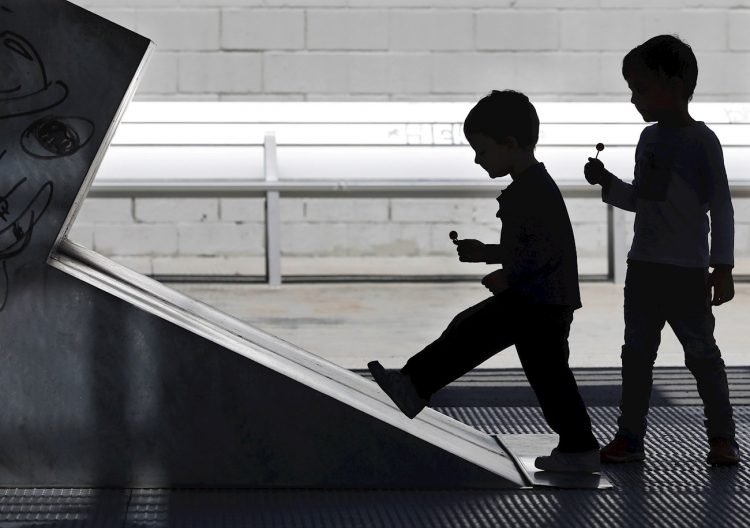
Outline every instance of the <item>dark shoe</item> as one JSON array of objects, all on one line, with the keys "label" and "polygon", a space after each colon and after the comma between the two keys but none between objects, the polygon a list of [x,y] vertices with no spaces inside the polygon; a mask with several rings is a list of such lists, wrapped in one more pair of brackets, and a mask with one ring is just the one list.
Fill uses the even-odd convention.
[{"label": "dark shoe", "polygon": [[643,461],[645,458],[645,453],[642,441],[630,438],[620,435],[616,435],[615,438],[600,451],[600,459],[602,463],[621,463]]},{"label": "dark shoe", "polygon": [[418,394],[409,376],[397,370],[386,370],[378,361],[368,362],[368,367],[376,382],[381,388],[408,418],[412,419],[424,409],[429,402]]},{"label": "dark shoe", "polygon": [[723,438],[714,438],[709,441],[710,446],[710,450],[705,461],[711,465],[735,465],[739,463],[741,458],[739,447],[736,441]]},{"label": "dark shoe", "polygon": [[592,473],[600,471],[600,456],[599,449],[595,449],[582,452],[560,452],[556,447],[549,456],[541,456],[536,458],[535,463],[535,467],[543,471],[560,472]]}]

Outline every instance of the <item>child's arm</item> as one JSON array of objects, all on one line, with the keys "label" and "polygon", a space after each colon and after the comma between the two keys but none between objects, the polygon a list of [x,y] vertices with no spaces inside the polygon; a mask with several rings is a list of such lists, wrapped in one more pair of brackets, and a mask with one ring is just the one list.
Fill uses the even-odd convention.
[{"label": "child's arm", "polygon": [[[489,264],[500,264],[505,260],[501,254],[501,244],[485,244],[477,240],[471,239],[458,240],[456,232],[451,232],[451,237],[457,247],[460,262],[485,262]],[[482,284],[496,295],[506,290],[508,287],[507,275],[504,269],[500,269],[491,273],[482,279]]]},{"label": "child's arm", "polygon": [[709,209],[711,220],[711,249],[710,264],[713,268],[717,265],[727,265],[731,268],[734,263],[734,214],[725,166],[721,146],[717,138],[713,136],[713,140],[707,149],[708,175],[712,184],[710,194]]},{"label": "child's arm", "polygon": [[713,289],[712,305],[719,305],[729,301],[734,297],[734,288],[732,274],[732,270],[734,263],[734,214],[721,145],[715,135],[706,149],[707,165],[707,176],[712,184],[710,191],[709,211],[711,220],[711,227],[710,231],[711,243],[710,266],[715,269],[711,274],[709,286]]},{"label": "child's arm", "polygon": [[589,158],[589,162],[584,167],[584,174],[588,182],[593,185],[598,184],[602,185],[602,199],[604,202],[628,211],[635,212],[636,208],[636,194],[634,185],[624,182],[606,169],[600,160],[593,158]]},{"label": "child's arm", "polygon": [[474,239],[465,239],[461,240],[454,240],[454,243],[457,247],[460,262],[485,262],[489,264],[498,264],[502,263],[502,258],[499,244],[486,244]]},{"label": "child's arm", "polygon": [[589,162],[584,166],[584,174],[588,182],[593,185],[598,184],[602,185],[602,200],[606,203],[628,211],[636,212],[637,187],[639,178],[639,172],[637,166],[637,161],[639,156],[644,135],[646,129],[641,132],[635,153],[636,167],[634,171],[634,179],[632,184],[626,183],[610,172],[606,170],[601,160],[593,158],[588,158]]},{"label": "child's arm", "polygon": [[507,272],[503,269],[498,269],[484,277],[481,282],[493,295],[497,295],[507,290],[509,286]]}]

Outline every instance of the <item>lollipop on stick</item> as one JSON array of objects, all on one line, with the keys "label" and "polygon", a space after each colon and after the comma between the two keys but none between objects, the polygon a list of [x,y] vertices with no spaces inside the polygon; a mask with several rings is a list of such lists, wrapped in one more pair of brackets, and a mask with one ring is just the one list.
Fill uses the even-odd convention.
[{"label": "lollipop on stick", "polygon": [[595,159],[598,159],[598,156],[600,152],[604,150],[605,147],[603,143],[597,143],[596,145],[597,155],[596,153]]}]

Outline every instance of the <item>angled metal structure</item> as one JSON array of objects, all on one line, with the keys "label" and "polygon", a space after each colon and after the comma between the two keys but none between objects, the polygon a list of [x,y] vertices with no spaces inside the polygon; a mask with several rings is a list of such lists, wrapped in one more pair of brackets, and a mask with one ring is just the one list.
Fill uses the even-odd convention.
[{"label": "angled metal structure", "polygon": [[0,0],[0,353],[3,402],[0,408],[0,486],[235,487],[480,487],[518,487],[528,483],[508,452],[492,437],[428,409],[414,421],[403,417],[372,382],[245,324],[68,241],[65,236],[88,189],[153,45],[146,39],[63,0]]}]

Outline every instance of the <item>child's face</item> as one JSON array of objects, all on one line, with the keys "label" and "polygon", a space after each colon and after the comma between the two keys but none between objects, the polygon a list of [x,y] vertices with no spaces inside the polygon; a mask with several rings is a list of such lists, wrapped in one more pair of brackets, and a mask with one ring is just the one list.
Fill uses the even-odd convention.
[{"label": "child's face", "polygon": [[499,143],[494,139],[482,133],[477,133],[468,135],[467,139],[475,154],[474,162],[482,167],[488,174],[492,178],[503,177],[510,173],[512,166],[512,150],[510,146],[502,143]]},{"label": "child's face", "polygon": [[631,91],[631,101],[646,122],[659,121],[674,112],[679,106],[683,98],[681,82],[675,78],[667,78],[663,73],[650,70],[644,65],[640,65],[632,70],[626,80]]}]

